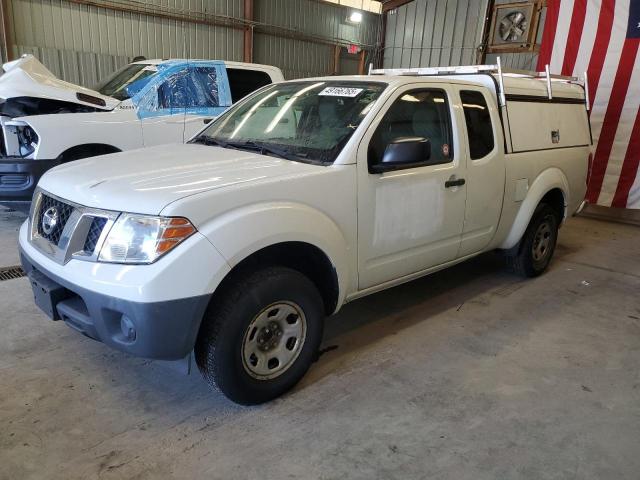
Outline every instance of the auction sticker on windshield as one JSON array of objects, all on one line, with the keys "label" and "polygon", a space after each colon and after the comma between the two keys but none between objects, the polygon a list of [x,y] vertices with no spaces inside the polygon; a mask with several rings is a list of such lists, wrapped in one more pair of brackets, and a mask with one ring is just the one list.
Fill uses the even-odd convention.
[{"label": "auction sticker on windshield", "polygon": [[364,90],[361,88],[337,87],[327,87],[317,94],[320,96],[331,96],[350,97],[354,97]]}]

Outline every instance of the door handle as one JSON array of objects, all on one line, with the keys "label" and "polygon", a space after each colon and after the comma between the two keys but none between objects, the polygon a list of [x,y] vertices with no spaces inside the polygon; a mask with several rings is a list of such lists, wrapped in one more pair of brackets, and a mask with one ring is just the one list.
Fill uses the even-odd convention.
[{"label": "door handle", "polygon": [[455,176],[451,176],[449,180],[445,181],[445,188],[449,188],[458,186],[462,186],[466,183],[464,178],[456,179]]}]

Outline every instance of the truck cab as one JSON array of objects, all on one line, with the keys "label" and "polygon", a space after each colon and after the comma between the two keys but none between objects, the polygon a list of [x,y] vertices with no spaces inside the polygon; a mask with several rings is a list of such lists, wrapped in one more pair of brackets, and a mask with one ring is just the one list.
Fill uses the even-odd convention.
[{"label": "truck cab", "polygon": [[93,90],[59,80],[31,54],[20,59],[4,65],[5,74],[0,79],[0,125],[2,132],[0,139],[0,201],[6,204],[29,203],[41,174],[55,165],[82,158],[169,143],[181,143],[187,140],[236,101],[264,85],[284,79],[279,68],[264,65],[214,60],[144,60],[128,64],[104,80]]},{"label": "truck cab", "polygon": [[323,321],[349,301],[437,271],[494,249],[503,251],[511,269],[529,278],[542,274],[551,262],[561,222],[579,209],[584,198],[591,144],[585,89],[574,79],[518,73],[508,74],[490,67],[466,67],[462,73],[427,69],[377,72],[367,76],[327,77],[290,81],[267,86],[235,104],[186,144],[157,147],[79,161],[47,171],[40,182],[29,217],[20,230],[21,261],[31,280],[36,303],[52,318],[117,349],[143,357],[173,360],[192,354],[206,380],[236,402],[250,404],[271,400],[294,386],[314,360],[322,335]]}]

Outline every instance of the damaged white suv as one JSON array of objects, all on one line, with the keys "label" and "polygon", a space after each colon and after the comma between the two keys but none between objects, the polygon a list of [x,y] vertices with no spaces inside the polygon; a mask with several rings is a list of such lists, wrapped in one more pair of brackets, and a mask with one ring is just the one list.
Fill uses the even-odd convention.
[{"label": "damaged white suv", "polygon": [[0,203],[13,205],[30,201],[40,175],[53,166],[77,159],[149,146],[186,141],[236,101],[263,86],[283,79],[281,71],[275,67],[255,64],[210,60],[147,60],[131,63],[109,77],[93,90],[59,80],[31,54],[2,66],[6,72],[0,79]]},{"label": "damaged white suv", "polygon": [[188,144],[157,147],[83,160],[51,169],[41,179],[28,220],[21,227],[19,241],[24,269],[28,272],[37,304],[53,319],[121,351],[148,358],[180,359],[195,351],[195,359],[206,379],[234,401],[247,404],[267,401],[290,389],[311,366],[322,338],[324,319],[349,301],[444,268],[490,250],[503,249],[515,270],[530,277],[541,274],[551,262],[560,223],[580,207],[585,191],[591,139],[583,89],[574,83],[554,81],[551,99],[544,80],[504,76],[504,105],[494,75],[413,76],[408,74],[318,78],[268,85],[231,108]]}]

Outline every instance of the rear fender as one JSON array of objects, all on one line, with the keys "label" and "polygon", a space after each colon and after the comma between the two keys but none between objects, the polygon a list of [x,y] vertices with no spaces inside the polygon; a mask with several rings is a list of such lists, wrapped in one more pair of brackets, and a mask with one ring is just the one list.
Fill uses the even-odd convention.
[{"label": "rear fender", "polygon": [[521,205],[510,230],[505,240],[498,248],[503,249],[509,249],[515,246],[523,236],[536,208],[544,196],[550,191],[557,188],[562,192],[564,199],[564,220],[569,202],[569,184],[567,179],[563,172],[557,168],[549,168],[540,173],[528,189],[527,194]]}]

